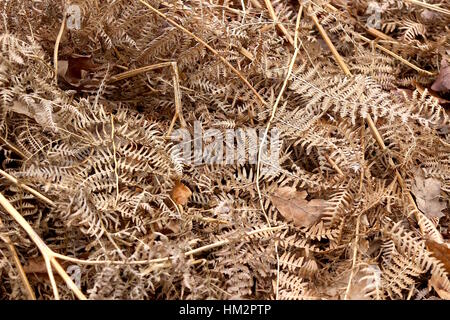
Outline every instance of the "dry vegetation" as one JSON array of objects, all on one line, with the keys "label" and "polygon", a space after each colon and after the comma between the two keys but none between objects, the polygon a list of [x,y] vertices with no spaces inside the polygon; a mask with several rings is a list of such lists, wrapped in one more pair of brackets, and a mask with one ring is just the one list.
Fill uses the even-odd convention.
[{"label": "dry vegetation", "polygon": [[[1,0],[0,5],[0,149],[1,153],[0,222],[0,299],[367,299],[450,299],[449,265],[450,124],[448,115],[450,80],[450,3],[444,0],[313,0],[309,1],[253,0],[39,0]],[[195,164],[180,158],[169,135],[174,129],[185,128],[192,132],[194,121],[200,121],[204,130],[211,128],[277,128],[280,133],[280,165],[272,175],[260,169],[266,164],[261,149],[250,143],[247,151],[258,155],[258,164]],[[81,7],[81,28],[67,27],[75,18],[65,12],[70,3]],[[372,8],[377,2],[379,19]]]}]

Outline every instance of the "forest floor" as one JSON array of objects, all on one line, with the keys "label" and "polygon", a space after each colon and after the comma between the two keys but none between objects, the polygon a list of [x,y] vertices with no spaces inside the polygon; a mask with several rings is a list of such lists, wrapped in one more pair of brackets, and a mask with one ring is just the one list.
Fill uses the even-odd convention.
[{"label": "forest floor", "polygon": [[17,0],[0,2],[0,270],[0,299],[450,299],[450,2],[443,0],[168,0],[47,0],[37,1]]}]

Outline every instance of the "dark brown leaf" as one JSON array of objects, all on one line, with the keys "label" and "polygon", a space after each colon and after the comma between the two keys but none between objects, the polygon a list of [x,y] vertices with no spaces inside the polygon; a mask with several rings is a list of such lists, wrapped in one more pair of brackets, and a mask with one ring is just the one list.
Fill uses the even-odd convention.
[{"label": "dark brown leaf", "polygon": [[448,91],[450,90],[450,66],[446,58],[445,57],[442,59],[440,72],[437,78],[431,87],[431,89],[437,92]]},{"label": "dark brown leaf", "polygon": [[81,86],[84,82],[92,80],[88,76],[90,72],[98,70],[99,66],[95,65],[90,57],[86,56],[87,57],[69,57],[68,60],[58,60],[58,76],[72,86],[77,87]]},{"label": "dark brown leaf", "polygon": [[174,186],[171,193],[171,197],[177,205],[186,205],[189,199],[192,194],[191,190],[181,182],[177,181]]},{"label": "dark brown leaf", "polygon": [[441,244],[436,242],[432,240],[426,240],[426,245],[428,250],[432,252],[432,255],[443,263],[445,268],[448,274],[449,273],[450,275],[450,249],[448,245],[446,244]]},{"label": "dark brown leaf", "polygon": [[282,216],[288,220],[293,222],[296,226],[303,227],[308,227],[312,225],[323,215],[326,202],[321,199],[313,199],[309,201],[305,199],[307,195],[307,191],[298,191],[294,188],[290,187],[283,187],[277,189],[275,193],[270,197],[273,204],[278,209]]}]

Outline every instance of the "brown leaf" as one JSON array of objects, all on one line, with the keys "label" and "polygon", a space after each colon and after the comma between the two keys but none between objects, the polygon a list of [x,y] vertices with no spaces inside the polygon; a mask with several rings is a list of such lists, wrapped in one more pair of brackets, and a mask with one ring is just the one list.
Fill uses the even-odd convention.
[{"label": "brown leaf", "polygon": [[[36,258],[32,258],[28,259],[27,264],[23,266],[23,271],[27,274],[33,275],[36,280],[40,282],[48,282],[50,281],[45,263],[44,258],[42,257],[38,257]],[[54,267],[52,267],[53,274],[56,282],[61,285],[64,281],[56,271]],[[61,266],[65,269],[70,263],[67,261],[62,261]]]},{"label": "brown leaf", "polygon": [[176,181],[171,193],[171,197],[177,205],[186,205],[189,199],[192,194],[191,190],[189,188],[179,181]]},{"label": "brown leaf", "polygon": [[411,188],[411,192],[413,193],[416,198],[416,202],[419,209],[421,211],[429,218],[433,218],[434,217],[439,218],[443,216],[442,210],[446,208],[445,202],[440,202],[439,200],[441,188],[441,182],[437,179],[433,178],[429,178],[425,179],[422,171],[420,169],[416,171],[415,180]]},{"label": "brown leaf", "polygon": [[441,62],[441,67],[440,72],[437,78],[431,87],[431,89],[437,92],[445,91],[449,91],[450,89],[450,66],[446,58],[444,57]]},{"label": "brown leaf", "polygon": [[432,286],[441,299],[448,300],[450,300],[450,292],[449,292],[445,290],[444,281],[441,277],[434,275],[433,274],[431,278],[429,281],[429,286]]},{"label": "brown leaf", "polygon": [[42,273],[47,274],[47,269],[45,263],[44,258],[40,257],[36,258],[32,258],[28,259],[27,264],[23,266],[24,272],[27,273]]},{"label": "brown leaf", "polygon": [[[45,261],[43,257],[37,257],[35,258],[30,258],[26,261],[28,262],[23,267],[24,272],[27,273],[43,274],[47,274],[47,269],[45,263]],[[62,261],[58,260],[61,266],[65,269],[70,265],[71,265],[71,262],[66,260]],[[88,254],[83,254],[78,257],[82,259],[88,257]],[[56,274],[56,270],[52,267],[53,272]]]},{"label": "brown leaf", "polygon": [[432,252],[432,254],[434,257],[442,262],[448,274],[449,273],[450,275],[450,249],[448,245],[444,243],[445,244],[441,244],[432,240],[426,240],[426,246],[428,250]]},{"label": "brown leaf", "polygon": [[100,67],[93,63],[92,58],[88,56],[83,56],[79,57],[69,57],[68,60],[58,60],[58,76],[64,80],[69,84],[75,87],[81,86],[84,82],[92,80],[88,76],[89,72],[97,70]]},{"label": "brown leaf", "polygon": [[271,201],[281,214],[285,218],[289,221],[293,221],[296,226],[303,227],[308,227],[312,225],[323,215],[326,203],[323,199],[313,199],[309,201],[305,199],[307,195],[307,191],[298,191],[292,187],[283,187],[277,189],[274,194],[270,196]]},{"label": "brown leaf", "polygon": [[[439,96],[439,94],[433,91],[428,90],[428,94],[431,98],[432,99],[438,102],[439,104],[444,105],[450,103],[450,101],[443,98]],[[420,94],[423,94],[424,90],[425,92],[425,87],[421,85],[421,84],[414,80],[412,82]],[[412,90],[408,90],[410,91],[411,91],[411,95],[407,95],[410,97],[412,97]],[[402,90],[406,90],[408,89],[397,89],[398,91]]]}]

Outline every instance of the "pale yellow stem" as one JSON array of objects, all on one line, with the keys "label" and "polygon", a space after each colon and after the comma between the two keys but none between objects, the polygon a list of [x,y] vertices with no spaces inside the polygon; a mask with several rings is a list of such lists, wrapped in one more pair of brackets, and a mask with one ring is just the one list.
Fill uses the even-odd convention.
[{"label": "pale yellow stem", "polygon": [[[43,241],[30,225],[11,204],[4,196],[1,192],[0,195],[0,204],[25,231],[36,245],[40,251],[43,256],[46,263],[47,268],[51,282],[53,276],[52,269],[48,267],[49,263],[54,266],[56,270],[61,277],[66,282],[68,286],[80,300],[85,300],[86,298],[84,295],[74,283],[64,270],[55,259],[56,255]],[[56,299],[59,298],[59,295],[55,289],[56,285],[52,282],[52,286],[54,290]]]},{"label": "pale yellow stem", "polygon": [[56,40],[54,48],[54,54],[53,58],[55,74],[55,82],[57,85],[58,71],[58,56],[59,46],[64,30],[66,22],[66,13],[64,10],[62,23],[58,34]]}]

